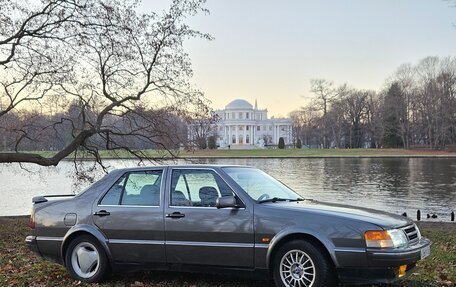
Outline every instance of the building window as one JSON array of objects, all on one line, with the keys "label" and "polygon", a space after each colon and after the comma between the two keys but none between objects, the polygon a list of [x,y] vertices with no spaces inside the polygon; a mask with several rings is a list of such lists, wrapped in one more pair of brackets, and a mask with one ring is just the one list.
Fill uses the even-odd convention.
[{"label": "building window", "polygon": [[232,135],[232,143],[235,144],[236,143],[236,139],[235,135]]},{"label": "building window", "polygon": [[246,130],[249,131],[249,126],[246,126]]},{"label": "building window", "polygon": [[249,119],[249,113],[247,111],[246,115],[246,119]]},{"label": "building window", "polygon": [[239,131],[243,131],[243,126],[239,126]]},{"label": "building window", "polygon": [[270,127],[269,125],[269,129],[271,132],[273,128],[272,124]]},{"label": "building window", "polygon": [[249,144],[250,142],[250,137],[247,133],[246,138],[246,144]]},{"label": "building window", "polygon": [[260,131],[261,130],[261,126],[257,126],[257,131]]},{"label": "building window", "polygon": [[235,119],[235,112],[232,112],[232,119]]},{"label": "building window", "polygon": [[239,119],[243,119],[243,113],[241,112],[239,112]]}]

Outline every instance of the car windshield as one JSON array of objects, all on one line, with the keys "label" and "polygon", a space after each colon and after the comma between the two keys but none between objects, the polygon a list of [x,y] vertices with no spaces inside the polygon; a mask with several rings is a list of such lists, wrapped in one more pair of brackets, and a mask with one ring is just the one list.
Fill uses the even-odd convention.
[{"label": "car windshield", "polygon": [[225,167],[224,170],[251,198],[259,202],[264,202],[269,201],[271,202],[289,200],[302,200],[300,196],[282,183],[259,169],[240,167]]}]

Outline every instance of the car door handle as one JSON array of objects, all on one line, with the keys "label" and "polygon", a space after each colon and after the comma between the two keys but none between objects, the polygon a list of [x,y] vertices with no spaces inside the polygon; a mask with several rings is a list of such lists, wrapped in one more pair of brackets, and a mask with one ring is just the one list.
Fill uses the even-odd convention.
[{"label": "car door handle", "polygon": [[94,213],[95,216],[101,216],[99,217],[106,216],[111,215],[109,214],[111,213],[105,210],[101,210]]},{"label": "car door handle", "polygon": [[181,218],[185,217],[185,214],[183,214],[179,212],[172,212],[174,213],[166,214],[166,217],[171,218]]}]

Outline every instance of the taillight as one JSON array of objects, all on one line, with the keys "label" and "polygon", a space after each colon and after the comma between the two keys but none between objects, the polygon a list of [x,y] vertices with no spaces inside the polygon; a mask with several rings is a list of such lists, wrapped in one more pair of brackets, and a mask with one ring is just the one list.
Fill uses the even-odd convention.
[{"label": "taillight", "polygon": [[34,217],[32,216],[30,216],[29,222],[28,226],[32,229],[35,229],[36,225],[34,219]]}]

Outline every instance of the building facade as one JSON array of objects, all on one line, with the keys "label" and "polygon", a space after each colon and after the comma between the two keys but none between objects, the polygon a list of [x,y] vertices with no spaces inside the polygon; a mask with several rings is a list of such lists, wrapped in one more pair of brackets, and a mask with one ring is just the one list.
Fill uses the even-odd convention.
[{"label": "building facade", "polygon": [[217,137],[217,143],[220,148],[262,148],[269,145],[273,146],[278,144],[280,136],[284,139],[285,144],[292,144],[292,121],[288,118],[268,118],[267,109],[258,109],[256,100],[254,106],[245,100],[237,99],[226,105],[224,109],[216,110],[215,114],[217,118],[217,122],[212,130],[213,135]]}]

